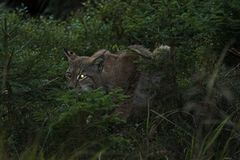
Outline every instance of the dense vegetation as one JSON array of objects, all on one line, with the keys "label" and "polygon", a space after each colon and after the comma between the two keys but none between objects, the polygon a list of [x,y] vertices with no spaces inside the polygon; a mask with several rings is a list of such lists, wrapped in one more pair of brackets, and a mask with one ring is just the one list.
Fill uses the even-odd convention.
[{"label": "dense vegetation", "polygon": [[[81,10],[73,13],[63,19],[58,19],[53,16],[30,17],[25,7],[12,11],[1,6],[0,11],[0,73],[1,90],[0,113],[1,118],[0,125],[1,134],[0,153],[0,159],[78,159],[174,159],[199,160],[212,159],[219,160],[240,158],[239,117],[240,91],[239,71],[240,41],[240,0],[229,1],[207,0],[200,1],[192,0],[187,1],[147,0],[103,0],[97,3],[86,1]],[[106,94],[99,89],[92,92],[80,94],[69,89],[64,75],[68,65],[63,56],[63,47],[68,48],[81,55],[90,55],[99,49],[104,48],[114,52],[124,49],[131,44],[141,44],[148,48],[152,51],[163,43],[172,47],[173,51],[171,57],[162,55],[158,58],[146,63],[141,63],[139,68],[148,72],[161,71],[163,76],[163,83],[153,88],[159,103],[145,109],[147,114],[140,117],[125,121],[111,114],[113,109],[126,98],[119,89]]]}]

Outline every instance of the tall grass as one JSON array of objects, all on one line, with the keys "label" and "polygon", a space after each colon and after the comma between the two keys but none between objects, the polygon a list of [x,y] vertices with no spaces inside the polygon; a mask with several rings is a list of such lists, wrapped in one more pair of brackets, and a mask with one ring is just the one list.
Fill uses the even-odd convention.
[{"label": "tall grass", "polygon": [[[212,159],[219,160],[240,158],[239,141],[239,110],[240,98],[239,67],[231,68],[225,67],[223,63],[225,56],[229,54],[229,49],[239,41],[233,37],[239,34],[237,27],[239,23],[234,17],[236,10],[232,11],[229,2],[205,1],[197,3],[193,1],[140,1],[105,0],[95,6],[86,3],[84,10],[63,20],[58,20],[51,17],[42,17],[34,18],[30,17],[23,11],[17,12],[4,9],[0,10],[0,73],[6,72],[5,64],[9,64],[8,77],[1,75],[0,80],[3,85],[2,90],[8,89],[11,94],[7,102],[11,102],[6,108],[6,101],[1,93],[0,110],[0,129],[4,131],[0,138],[0,159],[7,160],[15,159],[28,160],[95,159],[99,160],[116,159],[134,159],[145,160],[149,159],[196,160]],[[88,93],[78,93],[68,89],[64,75],[68,65],[63,56],[62,51],[64,47],[71,49],[79,55],[90,55],[99,49],[105,48],[113,52],[122,50],[135,43],[142,44],[150,50],[153,50],[162,44],[168,44],[173,48],[170,54],[159,53],[154,59],[140,62],[140,69],[152,74],[159,72],[161,83],[153,84],[150,89],[155,96],[144,110],[145,114],[138,119],[131,119],[124,121],[111,114],[115,107],[127,98],[120,90],[115,90],[107,94],[100,90]],[[10,57],[12,63],[6,63]]]}]

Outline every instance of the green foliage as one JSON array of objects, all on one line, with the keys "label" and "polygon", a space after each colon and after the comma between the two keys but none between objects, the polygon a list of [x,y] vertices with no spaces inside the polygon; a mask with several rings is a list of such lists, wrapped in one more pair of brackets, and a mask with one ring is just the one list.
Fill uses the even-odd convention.
[{"label": "green foliage", "polygon": [[[0,107],[0,129],[5,131],[1,134],[0,153],[0,158],[10,157],[17,159],[48,159],[52,156],[52,159],[225,159],[229,157],[233,159],[239,159],[239,141],[238,137],[239,109],[239,67],[237,66],[231,70],[215,64],[225,44],[232,38],[236,39],[235,45],[239,44],[240,30],[239,10],[240,5],[238,0],[228,1],[200,1],[192,0],[188,1],[146,0],[103,0],[95,3],[87,1],[81,11],[72,14],[64,20],[56,19],[51,16],[42,16],[33,18],[26,14],[26,10],[11,11],[1,8],[0,13],[0,70],[1,76],[0,81],[2,85]],[[152,74],[160,73],[161,84],[155,84],[150,88],[156,97],[157,103],[149,105],[146,111],[148,116],[142,116],[140,120],[132,119],[125,121],[113,114],[115,108],[129,97],[123,95],[122,90],[115,90],[107,94],[100,90],[82,94],[68,90],[64,74],[68,65],[63,56],[63,48],[68,48],[74,51],[79,55],[90,55],[99,49],[106,48],[113,52],[124,49],[130,44],[142,44],[157,54],[155,59],[140,62],[140,69]],[[172,46],[170,53],[157,53],[157,49],[162,43]],[[52,1],[52,7],[57,3],[63,1]],[[8,60],[11,62],[9,66],[5,65]],[[211,79],[213,84],[209,85]],[[213,73],[219,76],[214,77]]]},{"label": "green foliage", "polygon": [[[229,118],[226,118],[223,122],[218,125],[214,130],[210,130],[207,135],[200,140],[197,138],[199,138],[199,134],[198,137],[193,137],[192,141],[192,145],[189,151],[187,151],[186,159],[200,159],[198,160],[205,159],[213,159],[211,158],[220,159],[225,159],[226,155],[227,157],[226,148],[231,147],[229,146],[228,146],[230,141],[231,141],[233,135],[229,135],[231,136],[226,140],[226,144],[224,144],[224,147],[218,146],[218,144],[217,140],[220,139],[220,136],[224,126],[228,122]],[[209,150],[215,150],[215,147],[219,147],[218,148],[217,151],[213,154],[214,153]],[[216,146],[214,146],[215,144]]]}]

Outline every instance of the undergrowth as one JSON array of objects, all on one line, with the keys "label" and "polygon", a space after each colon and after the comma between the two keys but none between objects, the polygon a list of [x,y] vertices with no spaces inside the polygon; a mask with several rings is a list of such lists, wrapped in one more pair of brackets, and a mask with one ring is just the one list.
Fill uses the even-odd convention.
[{"label": "undergrowth", "polygon": [[[179,1],[107,0],[94,4],[86,2],[82,10],[72,14],[65,19],[56,19],[51,16],[30,17],[24,9],[14,11],[1,8],[0,13],[0,68],[1,74],[0,131],[0,159],[6,160],[13,159],[27,160],[38,159],[42,160],[79,159],[127,159],[198,160],[213,159],[217,160],[240,159],[239,124],[239,101],[240,97],[239,88],[239,64],[230,63],[230,67],[224,64],[224,59],[233,53],[239,53],[239,47],[240,23],[238,15],[240,6],[237,0],[231,2],[207,1]],[[161,72],[161,84],[153,84],[151,89],[155,96],[154,103],[150,103],[146,108],[142,117],[125,121],[113,113],[114,109],[129,97],[123,94],[121,90],[114,90],[107,94],[100,89],[87,93],[78,93],[69,89],[64,76],[67,66],[63,53],[63,47],[74,51],[79,55],[90,55],[100,49],[105,48],[113,52],[120,51],[133,44],[141,44],[157,55],[154,59],[140,62],[140,69],[150,73]],[[162,44],[167,44],[172,48],[169,54],[158,53],[158,47]]]}]

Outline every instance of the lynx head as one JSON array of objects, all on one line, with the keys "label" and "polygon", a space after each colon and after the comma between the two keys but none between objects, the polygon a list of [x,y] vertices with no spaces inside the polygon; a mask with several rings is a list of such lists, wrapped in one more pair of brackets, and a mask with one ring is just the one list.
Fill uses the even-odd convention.
[{"label": "lynx head", "polygon": [[69,64],[69,66],[67,70],[65,75],[67,79],[69,82],[69,86],[72,88],[78,89],[80,91],[89,91],[97,88],[98,86],[99,88],[98,83],[99,77],[103,69],[104,57],[104,53],[103,49],[102,52],[93,56],[90,57],[86,56],[77,56],[74,52],[64,49],[64,53],[68,60]]}]

